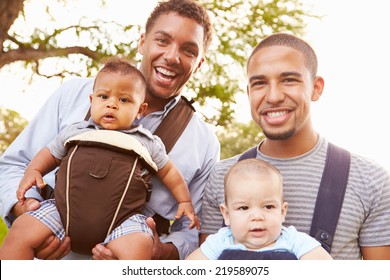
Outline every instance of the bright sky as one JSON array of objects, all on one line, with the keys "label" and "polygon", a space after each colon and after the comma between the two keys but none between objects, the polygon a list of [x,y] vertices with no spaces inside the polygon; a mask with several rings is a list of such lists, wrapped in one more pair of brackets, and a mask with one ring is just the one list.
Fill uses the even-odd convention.
[{"label": "bright sky", "polygon": [[[388,12],[386,1],[378,0],[365,1],[361,0],[329,0],[325,1],[313,0],[301,0],[307,8],[312,10],[317,14],[324,16],[322,20],[310,20],[305,38],[316,50],[319,61],[319,74],[325,78],[325,90],[321,99],[312,105],[313,122],[317,130],[331,141],[361,155],[374,159],[390,170],[390,151],[386,137],[388,135],[386,122],[389,118],[386,111],[390,102],[390,92],[386,88],[388,76],[386,69],[390,64],[390,36],[387,29],[389,25]],[[47,98],[59,85],[58,81],[52,81],[36,82],[29,87],[19,71],[10,72],[0,71],[0,83],[2,87],[0,94],[0,105],[19,111],[26,119],[31,119]],[[119,0],[108,0],[115,14],[115,20],[132,19],[142,23],[154,4],[155,0],[142,2],[145,11],[141,12],[139,5],[133,9],[124,9]],[[246,98],[240,108],[239,115],[250,117]]]}]

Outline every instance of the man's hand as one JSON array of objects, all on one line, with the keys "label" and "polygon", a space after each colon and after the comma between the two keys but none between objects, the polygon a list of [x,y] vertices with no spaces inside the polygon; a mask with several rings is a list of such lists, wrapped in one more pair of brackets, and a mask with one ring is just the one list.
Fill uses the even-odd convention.
[{"label": "man's hand", "polygon": [[156,230],[156,225],[152,217],[148,217],[146,220],[147,225],[150,227],[153,233],[154,242],[153,245],[152,259],[154,260],[158,260],[161,259],[162,248],[162,244]]},{"label": "man's hand", "polygon": [[177,248],[171,243],[163,243],[161,242],[156,230],[156,225],[152,217],[147,217],[146,222],[151,229],[153,233],[154,237],[154,242],[152,255],[152,259],[155,260],[178,260],[179,258],[179,254]]},{"label": "man's hand", "polygon": [[35,257],[39,259],[52,260],[56,260],[61,259],[70,253],[71,248],[71,244],[70,239],[67,235],[62,243],[59,239],[59,238],[54,235],[51,235],[46,241],[37,248],[34,251]]},{"label": "man's hand", "polygon": [[[64,257],[69,253],[71,248],[70,245],[70,238],[66,237],[62,243],[60,241],[54,234],[47,239],[44,243],[34,250],[35,257],[39,259],[46,259],[51,260],[56,259],[60,259]],[[33,198],[27,198],[23,205],[20,203],[16,203],[12,210],[12,214],[16,217],[18,217],[28,211],[38,210],[40,206],[40,202]]]}]

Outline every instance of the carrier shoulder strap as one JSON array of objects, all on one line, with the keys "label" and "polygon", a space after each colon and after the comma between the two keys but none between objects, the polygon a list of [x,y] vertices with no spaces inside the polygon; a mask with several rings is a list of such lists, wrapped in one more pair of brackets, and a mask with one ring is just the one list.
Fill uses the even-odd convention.
[{"label": "carrier shoulder strap", "polygon": [[[342,206],[346,189],[349,174],[350,160],[350,153],[347,151],[329,142],[328,146],[325,166],[318,193],[315,206],[310,233],[310,235],[318,240],[324,249],[330,252],[334,234],[336,229]],[[245,151],[240,157],[238,161],[249,158],[255,158],[257,154],[257,146]]]},{"label": "carrier shoulder strap", "polygon": [[254,147],[248,150],[241,155],[238,160],[239,161],[250,158],[256,158],[257,154],[257,146]]},{"label": "carrier shoulder strap", "polygon": [[[192,104],[194,100],[189,101],[182,95],[180,99],[174,108],[166,115],[154,133],[156,135],[160,137],[165,146],[167,154],[171,150],[189,122],[195,110]],[[168,220],[156,213],[153,217],[156,224],[156,230],[158,235],[165,234],[169,234],[170,222]]]},{"label": "carrier shoulder strap", "polygon": [[334,235],[340,214],[343,202],[349,175],[350,161],[350,153],[342,148],[338,147],[329,142],[324,171],[318,193],[314,211],[310,233],[311,236],[316,238],[320,242],[324,249],[330,253]]},{"label": "carrier shoulder strap", "polygon": [[195,110],[192,104],[194,100],[189,101],[182,95],[177,104],[164,118],[154,133],[156,135],[160,137],[166,148],[167,154],[171,150],[191,119],[193,114]]}]

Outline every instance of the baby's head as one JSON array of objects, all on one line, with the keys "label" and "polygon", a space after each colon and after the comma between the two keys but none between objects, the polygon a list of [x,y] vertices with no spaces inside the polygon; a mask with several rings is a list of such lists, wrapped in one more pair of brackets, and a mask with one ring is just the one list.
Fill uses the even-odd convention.
[{"label": "baby's head", "polygon": [[136,118],[140,118],[147,108],[147,104],[144,102],[146,91],[146,82],[141,72],[129,61],[125,59],[116,57],[112,57],[103,62],[104,66],[98,73],[95,79],[92,96],[90,96],[91,102],[91,116],[96,123],[106,129],[121,130],[129,129]]},{"label": "baby's head", "polygon": [[236,243],[244,244],[249,249],[257,249],[271,245],[280,235],[282,224],[284,222],[287,211],[287,203],[283,201],[283,179],[278,169],[266,162],[258,159],[247,159],[238,162],[229,169],[225,176],[224,184],[225,190],[225,203],[220,206],[221,211],[224,217],[226,225],[230,226]]}]

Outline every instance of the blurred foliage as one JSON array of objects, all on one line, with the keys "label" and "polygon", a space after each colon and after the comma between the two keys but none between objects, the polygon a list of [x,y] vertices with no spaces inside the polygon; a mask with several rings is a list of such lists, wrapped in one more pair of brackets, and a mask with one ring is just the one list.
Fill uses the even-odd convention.
[{"label": "blurred foliage", "polygon": [[29,122],[23,118],[20,114],[15,111],[8,109],[0,107],[0,156],[5,150],[19,134],[24,128]]},{"label": "blurred foliage", "polygon": [[228,158],[242,153],[248,149],[258,144],[264,137],[263,133],[262,133],[260,128],[252,121],[247,123],[243,123],[237,122],[233,120],[233,121],[222,129],[216,131],[218,139],[219,138],[221,146],[221,159]]},{"label": "blurred foliage", "polygon": [[0,216],[0,247],[2,243],[8,231],[8,230],[4,222],[1,218]]},{"label": "blurred foliage", "polygon": [[[133,25],[122,25],[116,22],[107,22],[92,13],[76,20],[72,15],[77,8],[80,0],[47,0],[43,1],[21,0],[1,0],[0,7],[0,68],[17,61],[24,61],[26,67],[30,67],[34,75],[67,77],[72,76],[89,76],[95,74],[100,60],[104,56],[117,55],[126,56],[137,62],[141,58],[137,51],[139,35],[143,30],[143,26]],[[214,26],[214,38],[206,57],[206,61],[200,70],[189,83],[185,95],[196,98],[198,105],[198,111],[202,112],[206,121],[218,126],[228,125],[234,117],[233,110],[230,105],[235,102],[234,95],[242,92],[245,87],[244,66],[251,49],[264,37],[275,32],[286,32],[302,35],[305,25],[305,17],[316,17],[305,10],[299,0],[230,0],[226,1],[200,0],[210,12]],[[36,7],[39,7],[39,15],[45,19],[45,25],[34,27],[30,22],[38,16]],[[100,6],[103,11],[110,1],[94,0],[90,5]],[[69,21],[65,23],[58,18],[67,18],[68,14]]]},{"label": "blurred foliage", "polygon": [[[206,61],[200,70],[189,82],[185,94],[189,97],[196,97],[198,111],[202,113],[206,121],[216,126],[222,149],[221,159],[238,154],[258,143],[263,137],[261,131],[252,121],[248,123],[237,123],[234,118],[235,95],[243,93],[246,84],[244,70],[246,60],[254,46],[264,37],[275,32],[287,32],[302,36],[305,26],[305,17],[317,17],[304,10],[299,0],[232,0],[226,1],[200,0],[210,12],[214,25],[214,38],[206,57]],[[133,25],[122,25],[118,23],[105,21],[88,13],[85,17],[64,23],[58,20],[61,14],[62,19],[68,15],[70,19],[80,0],[46,0],[42,1],[24,0],[1,0],[0,5],[0,69],[4,67],[20,66],[20,62],[24,62],[24,67],[31,70],[31,77],[22,77],[32,80],[35,75],[50,77],[90,76],[95,74],[103,57],[114,55],[127,56],[137,63],[141,58],[137,52],[138,36],[143,30],[143,26]],[[0,107],[0,155],[28,123],[17,112]],[[40,15],[47,20],[44,26],[32,26],[31,23],[37,16],[36,6],[40,7]],[[0,244],[8,230],[0,218]],[[90,5],[101,6],[103,10],[110,0],[94,0]]]},{"label": "blurred foliage", "polygon": [[[23,118],[20,114],[12,110],[0,107],[0,156],[19,134],[24,128],[29,122]],[[7,227],[3,221],[0,216],[0,247],[8,231]]]}]

